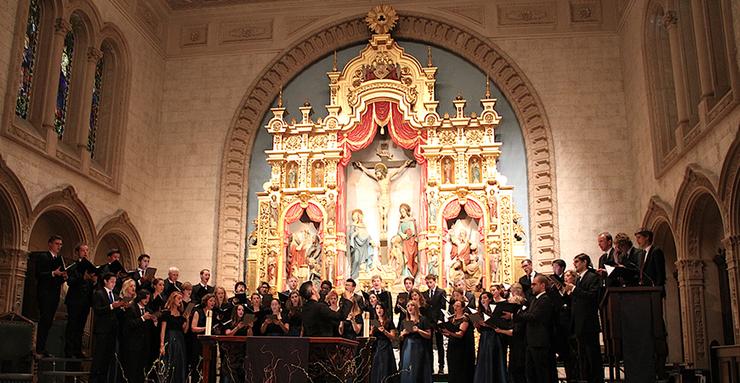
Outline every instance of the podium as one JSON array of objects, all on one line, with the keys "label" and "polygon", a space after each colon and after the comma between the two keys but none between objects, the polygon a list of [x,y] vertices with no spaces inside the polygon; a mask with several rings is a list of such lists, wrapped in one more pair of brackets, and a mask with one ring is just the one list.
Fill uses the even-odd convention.
[{"label": "podium", "polygon": [[601,312],[603,333],[606,355],[609,366],[609,382],[621,380],[620,373],[620,365],[623,360],[624,375],[624,381],[630,383],[655,382],[656,368],[665,361],[657,356],[666,354],[666,332],[663,317],[662,295],[663,287],[610,287],[606,291],[601,303]]},{"label": "podium", "polygon": [[[202,370],[203,383],[216,383],[216,373],[211,362],[216,358],[216,348],[221,352],[221,364],[242,365],[243,382],[262,382],[266,381],[299,383],[306,382],[347,382],[364,381],[369,378],[369,370],[372,359],[371,338],[362,338],[358,341],[329,337],[274,337],[252,336],[209,336],[201,335],[197,337],[202,345]],[[228,360],[228,355],[238,355],[241,360]]]}]

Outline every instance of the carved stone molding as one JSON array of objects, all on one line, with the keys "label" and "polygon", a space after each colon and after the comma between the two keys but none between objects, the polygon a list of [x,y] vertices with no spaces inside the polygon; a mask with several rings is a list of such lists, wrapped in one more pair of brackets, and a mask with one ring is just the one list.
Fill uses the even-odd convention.
[{"label": "carved stone molding", "polygon": [[[144,252],[143,243],[138,231],[125,210],[119,210],[107,219],[97,232],[97,240],[103,239],[106,235],[115,235],[124,242],[128,250],[126,259],[122,260],[125,267],[132,268],[137,265],[136,260],[138,256]],[[94,249],[91,253],[95,254]]]},{"label": "carved stone molding", "polygon": [[27,270],[27,252],[19,249],[14,249],[2,248],[0,251],[0,312],[14,312],[21,313],[25,279],[25,275]]},{"label": "carved stone molding", "polygon": [[658,227],[661,223],[666,223],[670,227],[671,231],[675,231],[671,223],[672,211],[671,207],[659,197],[654,195],[650,199],[647,210],[643,219],[641,226],[649,229],[655,232]]},{"label": "carved stone molding", "polygon": [[728,226],[725,230],[732,235],[740,235],[740,130],[737,131],[734,141],[727,152],[720,175],[719,188],[718,187],[719,196],[723,203],[728,213]]},{"label": "carved stone molding", "polygon": [[[242,278],[240,274],[247,229],[246,204],[248,187],[248,165],[255,137],[264,116],[281,87],[316,60],[335,50],[351,44],[366,41],[370,35],[362,15],[333,24],[293,45],[269,64],[248,89],[233,120],[225,142],[220,181],[217,257],[217,284],[231,283]],[[532,248],[535,255],[544,260],[557,258],[558,240],[557,208],[553,142],[550,127],[542,102],[520,68],[499,48],[484,37],[447,22],[420,15],[401,13],[395,32],[396,38],[427,42],[452,51],[471,62],[490,75],[512,105],[522,128],[527,153],[529,186]]]},{"label": "carved stone molding", "polygon": [[191,25],[183,26],[181,31],[180,40],[180,46],[183,47],[199,46],[206,45],[208,40],[208,24],[199,24],[197,25]]},{"label": "carved stone molding", "polygon": [[499,5],[497,10],[498,14],[498,23],[502,26],[517,26],[540,25],[555,25],[557,21],[557,4],[554,2],[540,2],[542,3],[522,4],[513,4]]},{"label": "carved stone molding", "polygon": [[574,24],[597,24],[602,22],[602,8],[600,0],[571,0],[569,4],[570,16],[570,22]]},{"label": "carved stone molding", "polygon": [[682,274],[684,281],[700,281],[702,286],[704,284],[703,282],[705,263],[704,261],[696,259],[684,259],[676,261],[677,268]]},{"label": "carved stone molding", "polygon": [[673,220],[674,224],[677,229],[678,239],[681,245],[677,244],[679,249],[683,249],[686,251],[678,251],[679,260],[683,257],[695,255],[691,251],[691,242],[696,240],[696,232],[692,235],[691,231],[692,227],[691,220],[695,214],[696,203],[702,195],[709,195],[715,202],[719,208],[723,223],[723,227],[726,228],[727,215],[716,192],[716,177],[709,172],[701,168],[695,164],[690,164],[687,168],[682,184],[679,188],[674,206],[674,215]]},{"label": "carved stone molding", "polygon": [[243,22],[228,22],[220,25],[220,31],[219,44],[258,41],[272,39],[273,33],[273,19],[268,19],[266,20]]},{"label": "carved stone molding", "polygon": [[29,221],[32,210],[30,202],[23,186],[15,174],[7,165],[2,157],[0,157],[0,197],[8,206],[10,217],[3,217],[3,225],[9,225],[10,227],[6,229],[4,227],[2,242],[3,246],[20,249],[26,249],[28,245],[28,240],[30,233],[30,226]]},{"label": "carved stone molding", "polygon": [[67,186],[64,189],[51,193],[42,199],[34,209],[31,215],[30,225],[32,228],[40,216],[49,211],[58,211],[63,213],[72,221],[75,226],[75,230],[80,234],[81,240],[85,242],[93,249],[97,239],[95,226],[89,212],[82,201],[79,198],[73,186]]}]

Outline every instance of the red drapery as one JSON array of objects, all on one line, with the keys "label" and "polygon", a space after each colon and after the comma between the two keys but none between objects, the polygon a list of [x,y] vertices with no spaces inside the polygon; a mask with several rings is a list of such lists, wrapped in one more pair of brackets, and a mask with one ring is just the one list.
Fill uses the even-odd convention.
[{"label": "red drapery", "polygon": [[[427,227],[427,214],[428,205],[425,191],[427,180],[427,172],[426,159],[422,156],[421,144],[426,143],[426,132],[415,129],[405,118],[397,103],[388,101],[379,101],[369,104],[356,126],[348,130],[337,133],[337,143],[342,152],[342,157],[337,166],[337,184],[338,194],[336,210],[336,218],[337,232],[339,236],[343,236],[346,225],[346,196],[344,192],[346,185],[345,170],[350,161],[353,152],[361,150],[370,145],[376,134],[378,126],[387,126],[390,136],[394,143],[407,150],[413,150],[416,163],[421,166],[420,187],[420,193],[421,197],[418,223],[421,231],[425,231]],[[343,250],[337,249],[342,255],[342,259],[337,262],[337,275],[342,275],[344,267]]]},{"label": "red drapery", "polygon": [[284,216],[284,230],[285,246],[289,246],[288,239],[290,233],[289,229],[289,225],[299,220],[305,211],[310,220],[319,224],[318,234],[323,240],[323,232],[322,228],[323,224],[323,214],[320,208],[315,204],[310,201],[304,209],[299,202],[289,207]]},{"label": "red drapery", "polygon": [[457,198],[446,205],[442,213],[445,220],[455,219],[463,208],[467,215],[475,219],[479,219],[483,217],[483,211],[481,206],[475,201],[471,200],[467,200],[465,204],[462,206]]}]

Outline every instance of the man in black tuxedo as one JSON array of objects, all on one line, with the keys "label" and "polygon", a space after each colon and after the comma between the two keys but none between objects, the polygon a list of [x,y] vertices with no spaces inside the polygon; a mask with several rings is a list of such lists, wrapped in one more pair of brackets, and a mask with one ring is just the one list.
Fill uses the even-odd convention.
[{"label": "man in black tuxedo", "polygon": [[115,382],[117,373],[117,363],[114,355],[116,348],[118,328],[118,318],[117,313],[126,308],[126,302],[119,300],[118,294],[115,294],[113,290],[116,284],[116,275],[109,273],[102,276],[103,287],[94,292],[93,297],[94,324],[93,329],[93,359],[91,369],[91,383],[104,382]]},{"label": "man in black tuxedo", "polygon": [[[552,324],[554,308],[551,301],[546,293],[548,278],[544,275],[538,275],[533,278],[531,286],[533,298],[528,307],[522,309],[513,316],[514,321],[526,323],[526,371],[528,383],[556,383],[553,378],[557,376],[554,355],[552,348]],[[513,314],[505,312],[503,317],[510,320]]]},{"label": "man in black tuxedo", "polygon": [[178,292],[182,292],[182,282],[178,281],[179,275],[179,269],[173,266],[168,269],[168,278],[164,282],[165,287],[162,295],[166,302],[171,293],[176,291]]},{"label": "man in black tuxedo", "polygon": [[126,375],[128,382],[135,383],[145,383],[146,371],[148,371],[153,361],[150,356],[150,352],[152,345],[152,339],[151,335],[155,328],[154,322],[155,317],[152,313],[147,312],[145,308],[149,301],[151,294],[148,290],[140,289],[132,305],[127,308],[124,315],[122,345],[121,349],[123,357]]},{"label": "man in black tuxedo", "polygon": [[[426,301],[429,308],[427,319],[435,326],[442,315],[442,311],[447,309],[446,308],[447,299],[445,290],[437,287],[437,279],[436,275],[430,274],[425,277],[425,281],[428,288],[422,295]],[[438,354],[438,372],[441,373],[444,371],[445,361],[445,355],[443,343],[443,336],[441,332],[435,330],[434,335],[434,343],[437,349]],[[431,353],[431,347],[429,351]]]},{"label": "man in black tuxedo", "polygon": [[598,234],[597,239],[598,246],[602,252],[602,254],[599,258],[598,265],[598,273],[605,273],[605,265],[610,265],[614,263],[614,256],[615,250],[613,246],[613,239],[612,235],[608,232],[603,232]]},{"label": "man in black tuxedo", "polygon": [[530,303],[534,295],[531,290],[531,285],[533,280],[536,275],[540,275],[541,274],[533,270],[533,266],[531,260],[527,259],[521,261],[521,266],[525,274],[519,279],[519,284],[521,285],[526,298]]},{"label": "man in black tuxedo", "polygon": [[665,260],[662,249],[653,245],[653,232],[644,228],[635,233],[636,242],[643,251],[639,260],[640,276],[640,284],[647,286],[655,286],[663,287],[666,281]]},{"label": "man in black tuxedo", "polygon": [[274,298],[270,290],[271,288],[268,282],[263,281],[260,284],[258,291],[261,297],[261,306],[263,310],[269,311],[271,303]]},{"label": "man in black tuxedo", "polygon": [[639,263],[642,256],[642,251],[634,247],[628,235],[624,233],[618,233],[614,239],[616,252],[614,258],[613,263],[608,265],[614,267],[619,272],[613,271],[607,279],[607,286],[636,286],[639,282]]},{"label": "man in black tuxedo", "polygon": [[553,333],[557,335],[553,339],[553,351],[557,356],[557,360],[564,362],[566,375],[568,381],[576,380],[577,374],[576,366],[567,364],[570,357],[569,337],[564,334],[569,334],[570,322],[570,311],[567,306],[565,297],[563,295],[564,285],[564,275],[567,265],[563,259],[554,259],[551,264],[553,274],[549,276],[550,280],[550,285],[547,291],[547,294],[551,300],[554,309],[553,326]]},{"label": "man in black tuxedo", "polygon": [[[383,281],[381,275],[373,275],[371,279],[372,287],[368,294],[375,294],[378,300],[378,302],[382,304],[387,311],[392,307],[392,297],[390,292],[383,289]],[[366,304],[370,304],[367,301]]]},{"label": "man in black tuxedo", "polygon": [[340,311],[335,312],[330,309],[327,304],[319,303],[319,294],[314,287],[312,282],[308,281],[302,284],[300,288],[300,295],[306,303],[304,304],[302,313],[303,323],[303,335],[309,337],[315,336],[322,337],[332,337],[333,331],[338,325],[343,318]]},{"label": "man in black tuxedo", "polygon": [[355,302],[360,309],[364,309],[366,304],[366,303],[362,295],[355,293],[356,283],[354,279],[350,278],[345,281],[344,286],[344,291],[341,296],[339,302],[340,311],[345,318],[351,311]]},{"label": "man in black tuxedo", "polygon": [[37,298],[39,310],[39,319],[37,332],[36,353],[47,356],[50,355],[46,349],[46,343],[48,338],[48,334],[53,322],[54,316],[58,307],[60,298],[61,287],[67,277],[65,269],[64,262],[60,253],[63,243],[62,237],[53,234],[48,241],[48,252],[38,253],[36,260]]},{"label": "man in black tuxedo", "polygon": [[94,266],[88,261],[89,249],[88,245],[83,243],[75,247],[74,252],[77,257],[75,264],[68,271],[68,275],[67,282],[68,288],[65,300],[68,316],[65,331],[65,355],[70,358],[83,358],[87,357],[82,353],[82,339],[85,325],[91,308],[93,291],[96,284],[96,277]]},{"label": "man in black tuxedo", "polygon": [[206,269],[200,270],[200,282],[193,286],[192,295],[192,299],[197,303],[201,302],[202,297],[209,293],[212,294],[214,293],[214,287],[209,285],[208,285],[211,275],[210,270]]},{"label": "man in black tuxedo", "polygon": [[570,333],[575,335],[577,347],[580,374],[580,378],[589,382],[604,382],[603,367],[599,343],[599,291],[601,283],[600,278],[590,266],[590,259],[588,255],[581,253],[574,258],[573,264],[578,275],[575,285],[569,284],[565,286],[565,292],[571,296],[571,314]]},{"label": "man in black tuxedo", "polygon": [[137,291],[140,289],[146,289],[152,292],[153,288],[151,285],[152,280],[146,277],[147,269],[149,268],[150,258],[149,254],[142,254],[137,258],[138,265],[137,269],[129,273],[129,277],[136,282],[136,287]]},{"label": "man in black tuxedo", "polygon": [[405,291],[401,292],[397,295],[396,301],[396,305],[393,312],[399,315],[398,328],[401,328],[401,325],[406,318],[407,313],[406,306],[410,299],[410,293],[414,286],[414,277],[408,276],[403,279]]},{"label": "man in black tuxedo", "polygon": [[[111,273],[117,277],[117,282],[114,288],[114,294],[119,294],[123,283],[123,278],[119,278],[119,276],[124,276],[125,270],[124,270],[120,260],[121,256],[120,250],[116,248],[112,248],[106,253],[107,263],[100,266],[98,270],[98,275],[101,276]],[[102,289],[102,279],[98,277],[98,287]]]}]

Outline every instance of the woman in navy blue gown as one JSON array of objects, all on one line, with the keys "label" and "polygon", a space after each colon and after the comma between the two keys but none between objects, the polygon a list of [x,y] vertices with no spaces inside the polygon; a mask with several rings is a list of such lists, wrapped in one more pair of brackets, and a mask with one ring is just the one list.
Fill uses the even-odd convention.
[{"label": "woman in navy blue gown", "polygon": [[[486,291],[481,294],[479,308],[480,313],[492,318],[492,320],[487,322],[479,322],[475,324],[480,334],[477,362],[473,383],[505,383],[507,374],[505,364],[506,357],[494,324],[498,319],[494,316],[501,315],[504,301],[503,302],[498,289],[494,289],[493,293]],[[497,296],[499,301],[496,301]]]},{"label": "woman in navy blue gown", "polygon": [[475,369],[474,358],[475,358],[473,328],[468,317],[465,312],[466,306],[464,295],[457,298],[453,303],[453,314],[449,319],[448,327],[441,327],[441,333],[448,338],[447,359],[449,371],[448,378],[448,383],[468,383],[472,380]]},{"label": "woman in navy blue gown", "polygon": [[408,316],[406,321],[402,323],[404,327],[401,333],[403,352],[401,358],[401,383],[432,383],[432,365],[430,355],[431,353],[426,348],[431,346],[429,342],[432,333],[430,324],[427,319],[420,315],[418,302],[412,300],[407,305]]},{"label": "woman in navy blue gown", "polygon": [[396,375],[397,371],[396,361],[394,355],[392,342],[397,337],[397,332],[390,316],[383,304],[377,304],[375,307],[375,312],[377,316],[378,325],[373,327],[372,336],[376,339],[375,350],[371,370],[371,374],[370,383],[389,383],[397,381],[397,376],[389,379],[389,377]]},{"label": "woman in navy blue gown", "polygon": [[185,383],[187,379],[187,366],[186,347],[184,334],[188,329],[188,318],[184,317],[180,311],[182,296],[181,292],[172,292],[168,300],[164,307],[166,311],[163,315],[160,337],[160,355],[164,356],[164,359],[170,372],[168,381],[172,383]]}]

